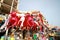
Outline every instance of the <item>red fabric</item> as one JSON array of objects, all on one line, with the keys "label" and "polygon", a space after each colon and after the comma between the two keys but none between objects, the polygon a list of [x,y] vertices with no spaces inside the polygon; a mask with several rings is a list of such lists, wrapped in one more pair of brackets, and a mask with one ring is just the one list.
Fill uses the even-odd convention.
[{"label": "red fabric", "polygon": [[27,21],[28,26],[30,26],[30,27],[34,25],[34,22],[32,18],[30,16]]},{"label": "red fabric", "polygon": [[42,16],[43,18],[42,14],[39,14],[40,19],[40,23],[41,21],[42,25],[39,23],[40,27],[40,31],[44,31],[43,30],[42,26],[43,25],[43,21]]},{"label": "red fabric", "polygon": [[[32,16],[28,13],[24,16],[25,18],[25,20],[24,20],[22,29],[25,29],[25,27],[28,31],[32,26],[34,30],[36,29],[37,25],[34,21]],[[22,21],[21,22],[20,20],[19,25],[21,25]]]},{"label": "red fabric", "polygon": [[16,12],[13,12],[9,15],[12,17],[9,18],[9,22],[7,27],[10,28],[8,27],[12,27],[12,25],[15,26],[18,24],[19,19],[17,15],[16,16]]},{"label": "red fabric", "polygon": [[37,30],[37,24],[35,22],[32,29],[33,31],[36,30]]},{"label": "red fabric", "polygon": [[[33,25],[32,20],[33,20],[31,16],[29,15],[31,14],[26,14],[24,23],[23,24],[25,27],[30,26],[31,26]],[[32,25],[31,24],[32,22]]]},{"label": "red fabric", "polygon": [[40,31],[43,32],[43,26],[40,25]]},{"label": "red fabric", "polygon": [[16,17],[12,17],[9,19],[9,23],[13,24],[17,21]]},{"label": "red fabric", "polygon": [[20,22],[21,16],[19,19],[18,17],[18,23],[17,25],[19,28],[22,22],[21,20]]},{"label": "red fabric", "polygon": [[40,20],[42,24],[43,22],[42,16],[43,18],[42,14],[39,14]]},{"label": "red fabric", "polygon": [[20,26],[22,22],[23,21],[19,21],[18,27],[19,26],[20,28]]},{"label": "red fabric", "polygon": [[31,15],[30,14],[26,14],[24,24],[23,22],[24,27],[27,27],[29,29],[34,26],[36,26],[33,24],[35,24]]},{"label": "red fabric", "polygon": [[44,38],[44,35],[42,35],[42,38]]}]

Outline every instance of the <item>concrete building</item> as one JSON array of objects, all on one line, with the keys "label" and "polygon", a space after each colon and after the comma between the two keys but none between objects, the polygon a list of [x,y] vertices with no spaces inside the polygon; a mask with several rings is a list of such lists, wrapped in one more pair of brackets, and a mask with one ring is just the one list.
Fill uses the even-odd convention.
[{"label": "concrete building", "polygon": [[10,12],[11,11],[15,11],[17,8],[18,0],[0,0],[0,14],[9,14]]}]

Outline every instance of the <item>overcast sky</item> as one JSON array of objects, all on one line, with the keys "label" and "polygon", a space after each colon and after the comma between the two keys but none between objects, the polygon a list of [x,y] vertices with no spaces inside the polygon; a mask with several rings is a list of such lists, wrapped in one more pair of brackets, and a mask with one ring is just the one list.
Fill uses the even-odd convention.
[{"label": "overcast sky", "polygon": [[53,25],[60,26],[60,0],[19,0],[18,9],[22,11],[37,10],[41,11],[44,16],[46,19],[47,21],[48,19],[49,24]]}]

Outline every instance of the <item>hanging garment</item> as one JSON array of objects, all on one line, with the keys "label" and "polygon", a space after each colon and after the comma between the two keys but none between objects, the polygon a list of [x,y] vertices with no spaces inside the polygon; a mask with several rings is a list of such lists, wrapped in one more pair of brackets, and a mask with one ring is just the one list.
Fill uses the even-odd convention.
[{"label": "hanging garment", "polygon": [[[42,25],[45,25],[43,24],[43,20],[42,17],[43,17],[42,14],[40,14],[38,16],[41,19],[39,20],[40,30],[42,32],[43,31],[43,26]],[[42,25],[41,25],[42,24]]]},{"label": "hanging garment", "polygon": [[20,17],[18,25],[21,27],[23,26],[23,23],[25,19],[25,15],[23,14],[21,14]]},{"label": "hanging garment", "polygon": [[9,21],[7,26],[8,28],[13,27],[17,25],[19,20],[18,15],[17,17],[16,12],[12,12],[10,15],[10,17],[8,21]]},{"label": "hanging garment", "polygon": [[34,25],[33,20],[33,18],[29,15],[31,14],[26,14],[25,19],[23,25],[25,27],[29,27],[30,28]]}]

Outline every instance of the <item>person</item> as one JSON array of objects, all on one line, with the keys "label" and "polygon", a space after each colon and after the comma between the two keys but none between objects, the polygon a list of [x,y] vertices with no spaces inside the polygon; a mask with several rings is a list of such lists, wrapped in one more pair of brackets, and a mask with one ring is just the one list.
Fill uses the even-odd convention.
[{"label": "person", "polygon": [[10,36],[10,40],[15,40],[13,31]]},{"label": "person", "polygon": [[0,20],[0,28],[5,22],[5,20]]},{"label": "person", "polygon": [[3,29],[2,27],[4,24],[5,20],[0,20],[0,38],[4,35],[6,31],[4,27]]},{"label": "person", "polygon": [[7,28],[14,27],[18,24],[19,19],[16,12],[11,12],[8,20],[9,21],[7,27]]},{"label": "person", "polygon": [[30,33],[29,31],[26,33],[25,40],[32,40],[32,36],[31,38]]},{"label": "person", "polygon": [[25,28],[23,31],[23,39],[25,39],[25,34],[26,36],[27,31]]},{"label": "person", "polygon": [[46,40],[46,36],[44,35],[42,35],[42,40]]},{"label": "person", "polygon": [[49,35],[47,33],[46,40],[49,40]]},{"label": "person", "polygon": [[5,37],[3,36],[2,35],[1,40],[5,40]]},{"label": "person", "polygon": [[50,35],[49,40],[53,40],[55,39],[51,36]]},{"label": "person", "polygon": [[42,35],[39,33],[38,39],[41,40],[42,40]]},{"label": "person", "polygon": [[37,36],[35,32],[33,35],[33,40],[37,40]]},{"label": "person", "polygon": [[14,11],[10,13],[6,22],[7,22],[6,25],[6,36],[7,36],[9,32],[10,34],[11,29],[15,29],[13,28],[16,27],[18,23],[19,19],[17,15],[17,12]]}]

